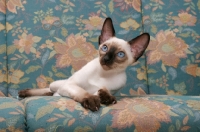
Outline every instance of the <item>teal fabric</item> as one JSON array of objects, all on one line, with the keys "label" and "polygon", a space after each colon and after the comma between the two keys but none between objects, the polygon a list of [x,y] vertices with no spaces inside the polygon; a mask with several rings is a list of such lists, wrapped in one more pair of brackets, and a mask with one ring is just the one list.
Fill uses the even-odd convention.
[{"label": "teal fabric", "polygon": [[25,116],[25,112],[24,105],[19,101],[15,99],[6,97],[1,97],[0,100],[0,131],[3,132],[25,132],[26,130],[26,128],[25,123],[26,125]]},{"label": "teal fabric", "polygon": [[98,132],[107,131],[126,131],[151,132],[155,131],[160,132],[167,131],[171,132],[180,131],[196,132],[200,131],[200,97],[198,96],[136,96],[130,97],[117,97],[118,103],[107,107],[102,106],[98,112],[94,112],[88,111],[81,107],[80,104],[68,98],[56,97],[33,97],[29,98],[24,101],[27,114],[27,125],[28,131],[70,131],[94,131]]},{"label": "teal fabric", "polygon": [[149,1],[145,0],[147,1],[142,1],[143,19],[144,28],[145,32],[150,33],[151,37],[151,41],[146,53],[147,59],[148,82],[149,90],[150,94],[157,94],[180,95],[200,95],[200,29],[199,19],[200,13],[200,1],[193,1],[187,0],[181,2],[164,0],[160,1]]},{"label": "teal fabric", "polygon": [[[78,103],[71,99],[62,97],[33,97],[24,99],[20,103],[17,99],[0,97],[0,131],[35,132],[45,131],[49,132],[58,131],[95,131],[99,132],[106,131],[157,132],[167,131],[172,132],[179,131],[196,132],[200,131],[200,97],[195,95],[200,95],[200,30],[199,20],[200,12],[200,0],[196,1],[186,0],[180,2],[176,1],[158,0],[108,0],[110,1],[80,0],[39,0],[35,1],[19,0],[0,0],[0,96],[11,96],[18,99],[18,91],[27,88],[43,88],[48,87],[51,82],[55,80],[68,78],[77,70],[89,61],[97,56],[98,42],[98,38],[104,19],[108,16],[112,18],[117,37],[129,40],[144,32],[150,33],[151,37],[151,42],[144,56],[126,70],[128,78],[125,86],[116,94],[118,102],[114,105],[106,106],[102,105],[99,111],[93,112],[85,109]],[[135,96],[146,94],[165,94],[164,96],[158,95]],[[180,96],[171,96],[173,95],[182,95]]]},{"label": "teal fabric", "polygon": [[[72,75],[77,70],[89,61],[97,56],[98,42],[98,38],[103,22],[106,17],[111,17],[114,25],[117,37],[122,38],[128,41],[137,36],[143,32],[141,10],[140,2],[136,1],[131,5],[124,1],[111,0],[102,2],[100,1],[93,1],[89,0],[83,1],[69,1],[63,0],[57,1],[53,0],[49,1],[26,1],[16,0],[16,3],[12,2],[16,6],[14,11],[7,3],[7,22],[10,28],[7,34],[8,55],[7,53],[8,61],[8,72],[10,73],[8,76],[8,90],[10,96],[17,96],[17,92],[20,90],[30,88],[46,88],[52,81],[60,79],[65,79]],[[116,95],[131,95],[134,93],[148,93],[145,63],[146,64],[144,55],[135,65],[127,69],[128,80],[125,87],[123,87]]]},{"label": "teal fabric", "polygon": [[6,15],[5,1],[0,1],[0,96],[6,96],[8,95],[7,88],[7,66],[6,49],[6,17],[5,13]]}]

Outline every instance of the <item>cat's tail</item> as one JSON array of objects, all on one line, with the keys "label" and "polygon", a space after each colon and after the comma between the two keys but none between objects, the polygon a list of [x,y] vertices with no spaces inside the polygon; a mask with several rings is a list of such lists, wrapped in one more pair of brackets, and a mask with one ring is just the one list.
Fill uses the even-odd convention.
[{"label": "cat's tail", "polygon": [[53,94],[50,89],[51,88],[43,88],[41,89],[28,89],[22,90],[18,92],[19,96],[20,97],[25,98],[23,97],[37,96],[53,96]]}]

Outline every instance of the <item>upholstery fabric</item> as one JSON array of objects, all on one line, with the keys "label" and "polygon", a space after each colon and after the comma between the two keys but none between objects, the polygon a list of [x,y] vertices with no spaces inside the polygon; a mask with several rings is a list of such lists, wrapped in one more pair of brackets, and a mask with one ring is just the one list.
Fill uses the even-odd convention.
[{"label": "upholstery fabric", "polygon": [[[193,1],[189,0],[176,1],[172,0],[75,0],[0,0],[0,110],[0,132],[5,132],[9,131],[14,132],[39,132],[70,131],[80,132],[92,131],[99,132],[106,131],[111,132],[115,131],[148,132],[175,132],[179,131],[196,132],[200,132],[200,41],[200,0]],[[114,25],[117,37],[122,38],[128,41],[144,32],[150,33],[151,37],[150,44],[144,55],[134,64],[126,70],[128,79],[125,86],[116,94],[117,104],[108,106],[101,105],[100,111],[92,112],[83,108],[80,104],[66,97],[32,97],[21,100],[21,102],[13,98],[18,98],[18,91],[23,89],[32,88],[43,88],[48,87],[51,82],[55,80],[67,78],[89,61],[98,56],[98,38],[103,22],[106,17],[111,17]]]},{"label": "upholstery fabric", "polygon": [[199,123],[200,123],[200,96],[140,96],[124,97],[120,96],[116,105],[108,106],[109,107],[101,106],[100,111],[94,112],[88,111],[84,109],[80,105],[80,104],[68,98],[52,97],[32,97],[25,100],[24,102],[27,114],[27,130],[31,132],[34,131],[46,131],[50,132],[57,131],[72,131],[76,132],[81,131],[93,131],[97,132],[108,131],[128,131],[149,132],[162,132],[167,131],[171,132],[176,131],[183,131],[196,132],[200,131]]},{"label": "upholstery fabric", "polygon": [[19,101],[15,99],[7,97],[1,97],[0,100],[0,132],[25,132],[26,130],[25,112],[24,105]]},{"label": "upholstery fabric", "polygon": [[5,13],[6,15],[6,10],[5,1],[2,1],[0,0],[0,97],[3,96],[7,96],[7,65],[6,48],[6,17]]},{"label": "upholstery fabric", "polygon": [[[15,0],[17,1],[12,3],[15,8],[11,8],[8,3],[7,6],[8,30],[7,34],[8,54],[8,72],[10,73],[8,76],[8,90],[10,96],[17,96],[17,91],[29,88],[45,88],[53,81],[59,79],[66,79],[85,64],[97,56],[98,42],[98,38],[104,19],[108,16],[112,18],[116,32],[116,36],[124,39],[128,41],[139,35],[143,30],[142,25],[141,6],[140,2],[136,1],[130,6],[130,4],[124,1],[113,0],[109,1],[93,1],[89,0],[85,1],[76,0],[72,1],[64,0],[57,1],[53,0],[43,1],[37,1]],[[145,65],[145,59],[143,56],[135,65],[127,70],[128,76],[127,84],[118,94],[122,94],[131,95],[135,92],[142,93],[148,93],[147,86],[147,81]]]},{"label": "upholstery fabric", "polygon": [[163,0],[157,1],[151,0],[153,1],[142,1],[143,16],[144,30],[151,34],[151,41],[146,53],[147,59],[148,85],[150,94],[157,94],[180,95],[200,95],[200,29],[199,17],[200,15],[200,1],[196,1],[186,0],[182,2],[174,1]]}]

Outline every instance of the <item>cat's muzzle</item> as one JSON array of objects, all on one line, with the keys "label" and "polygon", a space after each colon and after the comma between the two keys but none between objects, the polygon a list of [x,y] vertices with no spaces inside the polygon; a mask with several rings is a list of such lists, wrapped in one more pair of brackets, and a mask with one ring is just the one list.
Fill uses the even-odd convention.
[{"label": "cat's muzzle", "polygon": [[111,66],[113,64],[115,56],[114,58],[114,55],[107,53],[106,55],[105,53],[105,57],[104,55],[101,60],[101,64],[104,65]]}]

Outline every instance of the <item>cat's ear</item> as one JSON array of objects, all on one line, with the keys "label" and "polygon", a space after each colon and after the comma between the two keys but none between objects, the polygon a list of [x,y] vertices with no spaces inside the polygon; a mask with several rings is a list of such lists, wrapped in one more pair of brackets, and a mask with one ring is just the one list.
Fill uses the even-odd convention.
[{"label": "cat's ear", "polygon": [[99,37],[99,45],[103,43],[107,40],[115,36],[115,31],[113,26],[112,19],[108,17],[108,18],[105,19],[101,32],[101,35]]},{"label": "cat's ear", "polygon": [[150,35],[148,33],[144,33],[139,36],[133,39],[128,42],[131,46],[131,51],[133,55],[135,61],[136,61],[142,56],[148,45],[150,40]]}]

